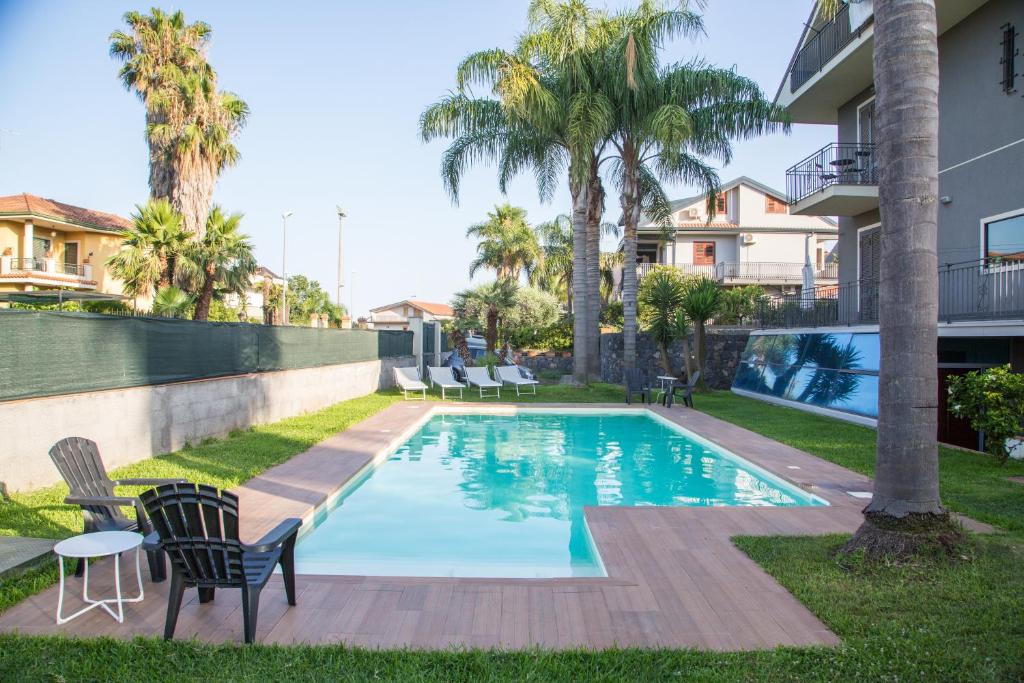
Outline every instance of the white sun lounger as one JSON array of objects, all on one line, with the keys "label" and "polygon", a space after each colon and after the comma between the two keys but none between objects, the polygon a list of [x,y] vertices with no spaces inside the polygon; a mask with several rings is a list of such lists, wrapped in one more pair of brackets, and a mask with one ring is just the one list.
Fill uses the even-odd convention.
[{"label": "white sun lounger", "polygon": [[446,390],[451,389],[458,389],[459,393],[459,399],[463,398],[463,391],[465,385],[455,380],[451,367],[428,367],[429,378],[432,386],[437,385],[441,387],[442,397],[443,401],[446,397]]},{"label": "white sun lounger", "polygon": [[394,372],[395,382],[403,392],[405,400],[410,400],[409,396],[409,392],[421,392],[422,395],[420,400],[426,400],[426,395],[427,385],[420,380],[418,368],[414,367],[395,367]]},{"label": "white sun lounger", "polygon": [[[477,386],[479,390],[481,398],[494,397],[500,399],[500,390],[502,383],[494,380],[489,376],[486,367],[465,367],[467,381],[470,386]],[[494,393],[484,393],[488,389],[494,389]]]},{"label": "white sun lounger", "polygon": [[517,396],[521,395],[520,387],[532,387],[531,393],[536,395],[536,385],[540,383],[535,380],[523,378],[517,366],[495,366],[495,371],[498,379],[504,384],[510,384],[515,385]]}]

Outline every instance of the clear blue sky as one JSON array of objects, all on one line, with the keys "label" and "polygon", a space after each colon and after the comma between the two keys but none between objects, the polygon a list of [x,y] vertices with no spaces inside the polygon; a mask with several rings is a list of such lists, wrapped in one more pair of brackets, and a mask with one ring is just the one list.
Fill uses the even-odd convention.
[{"label": "clear blue sky", "polygon": [[[289,209],[288,272],[316,278],[334,296],[336,279],[336,203],[347,211],[344,304],[353,299],[356,313],[409,296],[444,302],[469,283],[466,269],[475,249],[463,232],[503,198],[497,190],[493,168],[479,167],[465,180],[460,207],[451,205],[437,172],[444,143],[421,144],[416,132],[419,113],[453,86],[454,67],[468,52],[496,46],[510,47],[525,24],[526,0],[395,0],[391,2],[162,2],[163,9],[183,9],[189,20],[202,19],[214,28],[209,58],[219,74],[221,87],[238,92],[248,103],[253,115],[237,141],[242,161],[222,175],[214,199],[228,210],[243,212],[261,264],[281,272],[281,213]],[[147,197],[147,160],[141,103],[117,81],[117,64],[107,55],[107,37],[127,9],[145,10],[156,1],[113,1],[0,0],[0,195],[26,192],[125,216]],[[809,9],[809,0],[711,0],[705,14],[708,36],[696,43],[677,41],[664,52],[665,62],[701,56],[720,66],[735,66],[774,96]],[[734,163],[720,172],[724,181],[743,173],[782,190],[786,168],[833,139],[831,127],[799,126],[792,134],[737,144]],[[564,189],[549,205],[539,203],[532,179],[525,177],[512,187],[507,200],[528,209],[530,221],[546,220],[570,208]],[[608,219],[618,218],[617,198],[610,197]],[[670,196],[685,196],[690,188],[674,187]]]}]

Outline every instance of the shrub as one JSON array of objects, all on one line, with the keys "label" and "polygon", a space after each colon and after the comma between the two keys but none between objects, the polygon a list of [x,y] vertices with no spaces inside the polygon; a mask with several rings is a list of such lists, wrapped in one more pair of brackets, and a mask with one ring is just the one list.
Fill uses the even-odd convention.
[{"label": "shrub", "polygon": [[1001,464],[1005,463],[1010,454],[1006,442],[1021,433],[1024,422],[1024,374],[1014,373],[1007,365],[979,371],[974,371],[958,377],[951,377],[949,382],[950,412],[957,417],[968,419],[972,428],[984,434],[986,451],[999,459]]},{"label": "shrub", "polygon": [[722,309],[716,318],[716,322],[720,324],[737,325],[753,322],[758,309],[759,302],[767,296],[765,291],[760,285],[748,285],[724,290],[722,296]]}]

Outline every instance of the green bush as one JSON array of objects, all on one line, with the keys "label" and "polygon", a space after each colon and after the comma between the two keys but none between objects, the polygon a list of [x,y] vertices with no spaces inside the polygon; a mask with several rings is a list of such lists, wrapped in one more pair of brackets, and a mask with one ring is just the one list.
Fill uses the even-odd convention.
[{"label": "green bush", "polygon": [[949,378],[949,394],[950,412],[955,416],[969,420],[972,428],[985,434],[985,450],[1004,464],[1010,455],[1006,442],[1024,432],[1024,374],[1013,373],[1009,365],[1005,365]]},{"label": "green bush", "polygon": [[573,343],[573,319],[570,315],[553,324],[543,327],[521,327],[508,330],[508,342],[514,349],[535,349],[559,351],[572,349]]},{"label": "green bush", "polygon": [[760,285],[749,285],[724,290],[722,297],[722,310],[715,319],[718,324],[737,325],[753,322],[758,309],[759,302],[767,296],[765,291]]}]

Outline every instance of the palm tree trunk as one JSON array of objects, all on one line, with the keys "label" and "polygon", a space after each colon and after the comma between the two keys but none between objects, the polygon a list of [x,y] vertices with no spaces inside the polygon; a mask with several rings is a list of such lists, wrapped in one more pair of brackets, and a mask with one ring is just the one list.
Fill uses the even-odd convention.
[{"label": "palm tree trunk", "polygon": [[182,216],[184,229],[196,235],[199,240],[205,235],[206,221],[211,207],[213,194],[217,178],[216,170],[207,160],[202,159],[199,151],[188,153],[177,162],[176,176],[170,199],[172,205]]},{"label": "palm tree trunk", "polygon": [[170,286],[173,282],[173,268],[172,259],[169,258],[166,253],[161,252],[158,258],[159,262],[159,280],[157,284],[157,290]]},{"label": "palm tree trunk", "polygon": [[486,353],[491,354],[495,353],[498,333],[497,329],[498,325],[498,311],[493,307],[489,307],[487,312],[486,319],[487,328],[486,331]]},{"label": "palm tree trunk", "polygon": [[880,200],[882,253],[879,310],[881,364],[879,380],[876,470],[873,499],[865,510],[865,521],[846,548],[864,548],[870,554],[913,554],[925,539],[922,531],[932,532],[935,526],[949,526],[939,498],[937,438],[937,331],[938,297],[937,266],[938,119],[939,73],[935,0],[876,0],[875,5],[874,69],[879,122]]},{"label": "palm tree trunk", "polygon": [[696,329],[695,340],[696,371],[701,373],[697,386],[701,389],[705,389],[705,375],[704,370],[706,350],[706,321],[698,320],[695,325]]},{"label": "palm tree trunk", "polygon": [[629,153],[624,153],[625,166],[623,181],[623,190],[620,196],[620,202],[624,216],[622,293],[623,307],[623,369],[632,369],[636,367],[637,310],[637,271],[636,267],[637,251],[636,239],[640,210],[639,183],[635,164],[627,159]]},{"label": "palm tree trunk", "polygon": [[604,200],[604,189],[597,171],[597,158],[592,159],[588,190],[587,242],[587,309],[588,375],[592,378],[599,378],[601,374],[600,359],[600,312],[601,308],[600,289],[600,229]]},{"label": "palm tree trunk", "polygon": [[195,320],[204,321],[208,318],[215,280],[214,273],[211,268],[207,268],[204,273],[204,278],[202,287],[197,301],[193,318]]},{"label": "palm tree trunk", "polygon": [[572,221],[573,245],[573,294],[574,298],[573,341],[574,364],[573,371],[574,380],[579,384],[586,384],[588,379],[588,362],[587,320],[588,300],[586,251],[587,241],[588,192],[586,183],[580,183],[572,179],[574,171],[570,170],[570,187],[573,203]]},{"label": "palm tree trunk", "polygon": [[464,364],[469,367],[473,366],[473,359],[465,336],[461,330],[455,328],[450,335],[453,346],[462,359]]}]

